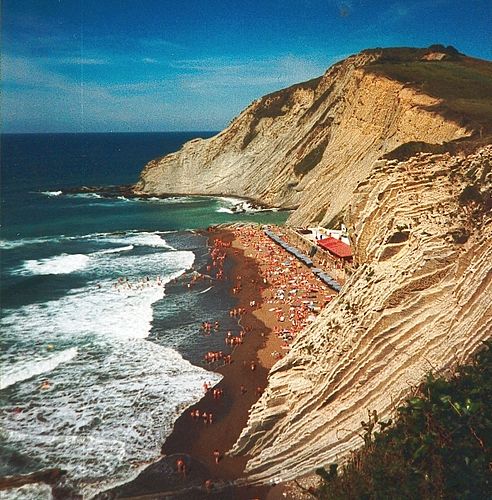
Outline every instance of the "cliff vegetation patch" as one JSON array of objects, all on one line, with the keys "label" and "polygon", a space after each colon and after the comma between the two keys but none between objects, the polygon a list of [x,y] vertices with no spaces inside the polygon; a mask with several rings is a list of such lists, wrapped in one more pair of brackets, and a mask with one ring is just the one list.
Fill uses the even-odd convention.
[{"label": "cliff vegetation patch", "polygon": [[[432,108],[446,117],[458,120],[465,124],[469,124],[485,132],[492,132],[492,63],[464,56],[452,47],[445,47],[437,45],[424,49],[399,48],[391,49],[382,49],[381,55],[378,60],[366,66],[367,70],[383,75],[414,87],[425,93],[445,101],[442,105]],[[434,50],[441,50],[446,58],[439,60],[427,60],[424,56]]]},{"label": "cliff vegetation patch", "polygon": [[316,470],[324,482],[314,496],[324,499],[381,499],[385,498],[458,499],[481,499],[492,498],[492,413],[491,409],[492,393],[492,340],[488,340],[472,363],[458,368],[450,379],[429,374],[423,384],[398,408],[395,422],[380,420],[376,412],[369,412],[367,421],[362,421],[364,447],[353,454],[340,473],[337,464],[332,464],[329,470],[322,468]]}]

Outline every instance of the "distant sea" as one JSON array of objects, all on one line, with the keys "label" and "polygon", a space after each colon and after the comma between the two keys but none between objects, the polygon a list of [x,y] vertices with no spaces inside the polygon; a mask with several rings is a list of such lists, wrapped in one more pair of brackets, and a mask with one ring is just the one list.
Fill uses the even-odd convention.
[{"label": "distant sea", "polygon": [[[208,255],[207,238],[197,230],[218,223],[245,221],[283,223],[289,215],[285,212],[231,213],[236,199],[179,196],[165,199],[106,199],[94,194],[61,195],[62,188],[90,185],[133,184],[147,161],[178,149],[185,142],[196,137],[210,137],[211,133],[132,133],[124,134],[79,134],[1,135],[1,219],[0,420],[0,475],[27,473],[49,467],[67,469],[69,478],[86,496],[135,476],[143,462],[154,460],[179,413],[202,397],[203,381],[217,382],[221,376],[205,369],[201,360],[205,349],[224,347],[222,335],[204,340],[199,325],[205,319],[220,320],[225,327],[231,321],[227,313],[234,303],[224,283],[201,283],[188,287],[192,277],[206,266]],[[1,494],[0,498],[50,498],[48,487],[31,486]]]}]

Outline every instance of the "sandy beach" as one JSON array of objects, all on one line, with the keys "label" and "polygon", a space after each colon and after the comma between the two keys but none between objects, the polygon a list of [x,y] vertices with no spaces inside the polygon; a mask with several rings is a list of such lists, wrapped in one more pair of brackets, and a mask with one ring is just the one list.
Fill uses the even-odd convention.
[{"label": "sandy beach", "polygon": [[266,386],[268,373],[273,364],[290,349],[290,345],[305,325],[309,323],[334,294],[312,274],[310,270],[268,238],[259,227],[240,226],[229,228],[211,228],[208,232],[212,263],[207,269],[215,279],[224,279],[237,299],[237,306],[229,312],[237,321],[237,331],[224,331],[212,321],[210,325],[201,325],[202,334],[224,336],[224,351],[228,352],[228,344],[234,343],[230,359],[223,353],[207,353],[218,360],[209,363],[210,369],[223,375],[221,382],[213,388],[204,388],[204,396],[198,403],[184,412],[175,423],[173,431],[164,444],[162,450],[164,458],[147,468],[133,481],[111,492],[121,498],[157,498],[171,493],[175,497],[200,498],[204,497],[246,499],[267,497],[270,487],[234,487],[233,482],[243,476],[247,457],[232,457],[227,454],[239,436],[247,422],[249,410],[258,399]]}]

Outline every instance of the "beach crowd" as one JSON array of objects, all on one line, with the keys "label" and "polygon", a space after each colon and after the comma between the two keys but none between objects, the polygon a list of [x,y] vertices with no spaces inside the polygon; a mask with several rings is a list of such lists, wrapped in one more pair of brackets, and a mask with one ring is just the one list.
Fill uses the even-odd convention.
[{"label": "beach crowd", "polygon": [[[224,269],[228,255],[237,256],[244,252],[245,257],[255,259],[259,272],[250,278],[238,273],[232,275],[230,287],[232,295],[242,297],[241,292],[247,288],[254,290],[253,298],[246,301],[240,297],[240,305],[229,309],[229,317],[237,321],[237,331],[229,326],[225,328],[215,319],[207,319],[201,322],[200,331],[202,335],[224,335],[224,350],[210,350],[203,354],[204,364],[211,365],[216,369],[223,366],[226,371],[227,366],[234,362],[236,349],[240,349],[250,335],[261,335],[264,346],[271,348],[270,367],[274,360],[281,358],[304,327],[314,320],[319,311],[332,299],[334,293],[307,268],[268,237],[261,229],[248,226],[241,226],[232,229],[235,244],[220,237],[211,237],[211,262],[206,266],[206,271],[212,280],[224,280],[229,275]],[[208,398],[189,410],[189,417],[191,421],[208,427],[216,422],[216,412],[220,413],[218,404],[225,395],[221,384],[213,388],[210,383],[204,383],[203,388]],[[261,396],[264,388],[256,384],[249,388],[248,373],[254,372],[260,359],[243,359],[236,394],[242,398],[249,390],[257,398]],[[258,312],[263,314],[262,319],[263,329],[252,329],[246,322],[242,322],[244,316]],[[215,449],[210,451],[215,464],[219,463],[223,455]],[[274,334],[268,336],[269,330]]]}]

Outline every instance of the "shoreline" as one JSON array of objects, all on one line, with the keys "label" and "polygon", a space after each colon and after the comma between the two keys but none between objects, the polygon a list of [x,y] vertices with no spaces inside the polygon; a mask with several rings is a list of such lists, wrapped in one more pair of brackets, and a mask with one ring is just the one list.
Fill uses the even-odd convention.
[{"label": "shoreline", "polygon": [[[220,400],[215,400],[210,390],[195,404],[185,410],[174,423],[172,432],[162,445],[162,457],[146,468],[133,480],[99,494],[94,498],[154,498],[170,494],[176,497],[199,498],[210,495],[204,488],[205,481],[210,480],[214,483],[213,491],[214,497],[230,498],[231,488],[234,488],[234,498],[264,498],[270,487],[237,487],[232,483],[241,477],[247,458],[224,456],[226,452],[232,447],[247,422],[249,409],[259,397],[256,392],[257,386],[265,387],[269,371],[257,362],[256,354],[264,342],[264,336],[247,333],[242,344],[234,347],[231,354],[231,363],[220,366],[212,364],[204,367],[214,372],[222,374],[223,378],[213,389],[222,389],[224,393]],[[203,233],[208,239],[209,253],[213,248],[213,240],[219,239],[232,245],[226,249],[226,285],[230,290],[240,274],[242,282],[251,285],[251,280],[260,280],[259,269],[256,261],[245,256],[243,251],[233,246],[234,234],[230,227],[219,227]],[[259,293],[254,286],[243,286],[241,292],[236,295],[236,308],[244,308],[248,311],[238,318],[238,327],[268,334],[269,329],[251,314],[249,302],[254,300],[259,304]],[[189,413],[196,408],[213,414],[213,424],[206,424],[200,419],[194,422]],[[185,460],[188,472],[186,479],[176,475],[176,461],[179,457]],[[219,464],[215,464],[213,452],[216,448],[220,450],[221,456]],[[226,332],[222,330],[211,335],[225,336]],[[240,385],[246,385],[246,393],[241,393]],[[251,370],[251,360],[256,362],[255,371]],[[244,490],[245,496],[240,496],[239,490]]]},{"label": "shoreline", "polygon": [[[289,257],[286,252],[268,240],[261,230],[248,226],[221,226],[207,231],[209,251],[214,252],[214,241],[218,240],[226,245],[224,249],[226,266],[225,285],[230,289],[236,288],[237,307],[245,310],[238,320],[238,328],[231,336],[238,336],[240,331],[245,332],[242,343],[233,347],[230,363],[219,361],[209,366],[211,370],[222,375],[223,379],[211,390],[207,391],[199,402],[186,409],[175,422],[172,431],[162,446],[162,457],[142,471],[134,480],[102,493],[94,498],[157,498],[171,495],[176,498],[205,498],[213,494],[214,498],[232,498],[237,499],[266,498],[272,486],[237,485],[235,481],[248,479],[244,472],[248,457],[227,455],[247,423],[250,409],[260,397],[267,384],[268,371],[288,349],[288,341],[279,337],[282,327],[287,327],[289,308],[293,300],[290,293],[284,301],[277,298],[279,283],[296,281],[306,285],[305,295],[294,299],[307,298],[313,287],[320,288],[315,300],[323,300],[328,292],[307,268]],[[191,411],[212,413],[213,423],[205,423],[202,418],[192,418]],[[279,274],[278,268],[269,264],[269,259],[277,258],[284,263],[286,268]],[[177,460],[182,460],[186,468],[186,476],[177,473]],[[219,331],[210,334],[225,337],[227,333],[219,327]],[[224,391],[221,397],[215,397],[214,389]],[[220,460],[216,464],[215,449],[220,453]],[[291,322],[297,324],[297,315]]]},{"label": "shoreline", "polygon": [[209,193],[182,193],[178,192],[158,193],[151,193],[135,190],[135,184],[125,184],[123,185],[93,186],[84,186],[65,188],[60,188],[61,194],[65,195],[78,194],[99,194],[102,198],[113,199],[122,196],[131,199],[151,200],[152,198],[163,199],[178,197],[189,197],[224,198],[235,199],[242,202],[247,202],[260,211],[291,211],[297,209],[297,205],[282,207],[268,204],[263,201],[250,197],[238,195],[222,193],[217,193],[213,194]]}]

